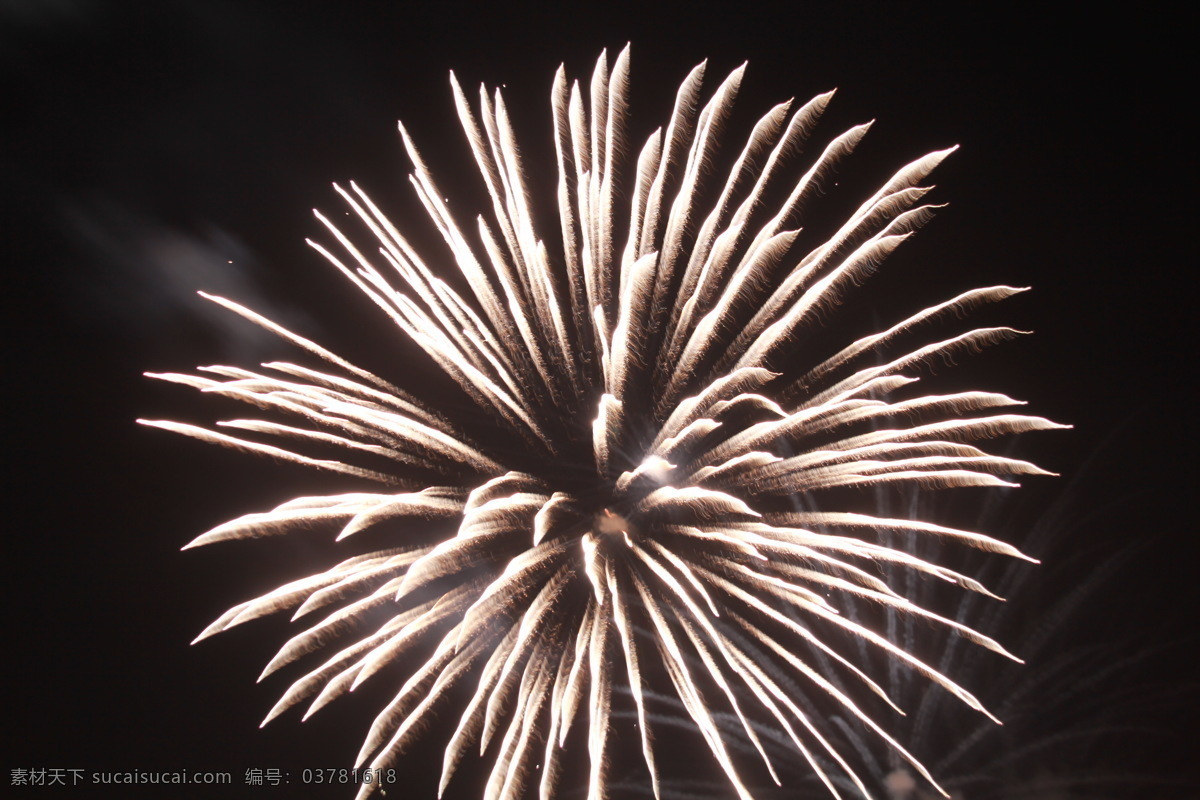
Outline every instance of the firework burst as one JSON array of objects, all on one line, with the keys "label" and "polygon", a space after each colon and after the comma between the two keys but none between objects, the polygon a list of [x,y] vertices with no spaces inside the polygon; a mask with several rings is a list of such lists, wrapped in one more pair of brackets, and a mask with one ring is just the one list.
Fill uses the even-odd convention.
[{"label": "firework burst", "polygon": [[371,257],[321,215],[339,250],[312,243],[451,379],[462,399],[451,414],[225,298],[209,298],[304,349],[324,366],[271,362],[258,371],[223,366],[156,377],[255,405],[265,417],[217,423],[239,435],[163,420],[143,424],[373,482],[377,490],[300,499],[220,525],[188,545],[283,534],[319,521],[340,526],[340,540],[374,529],[392,543],[230,609],[199,638],[282,609],[329,615],[289,641],[266,669],[269,674],[383,613],[385,620],[293,684],[266,719],[309,699],[312,712],[386,668],[408,668],[407,677],[368,732],[358,763],[391,766],[433,715],[468,697],[445,749],[442,790],[472,747],[494,757],[486,797],[553,797],[568,760],[587,761],[589,797],[606,796],[616,716],[635,716],[639,749],[655,795],[661,797],[653,705],[666,696],[687,714],[740,798],[752,798],[749,751],[778,784],[773,750],[786,739],[835,797],[848,785],[870,793],[823,730],[822,702],[861,722],[932,784],[934,779],[844,688],[850,681],[884,698],[884,690],[852,659],[862,642],[986,713],[971,693],[840,608],[853,599],[921,618],[1007,656],[997,642],[911,602],[880,579],[880,565],[899,567],[985,593],[983,585],[950,569],[875,542],[874,532],[945,539],[1018,558],[1018,550],[984,535],[926,522],[868,516],[840,503],[848,486],[1011,486],[1001,475],[1048,474],[1028,462],[986,453],[971,441],[1062,425],[1000,410],[1020,403],[989,391],[924,396],[907,389],[924,363],[1015,336],[1010,328],[981,328],[896,353],[897,344],[929,325],[1022,291],[1004,286],[972,290],[822,356],[804,348],[819,319],[932,214],[919,184],[950,150],[930,154],[900,169],[825,241],[800,248],[798,216],[838,161],[855,148],[869,126],[854,127],[831,142],[799,178],[784,173],[833,94],[822,94],[796,110],[782,103],[760,119],[715,192],[700,191],[743,74],[739,67],[701,105],[702,64],[687,75],[666,126],[654,132],[624,173],[628,47],[611,63],[602,55],[586,93],[559,70],[552,90],[558,228],[548,240],[539,229],[503,96],[482,89],[474,108],[452,75],[455,104],[492,208],[469,226],[456,218],[404,126],[399,130],[414,167],[411,182],[462,275],[460,284],[443,279],[355,184],[337,191],[378,241]]}]

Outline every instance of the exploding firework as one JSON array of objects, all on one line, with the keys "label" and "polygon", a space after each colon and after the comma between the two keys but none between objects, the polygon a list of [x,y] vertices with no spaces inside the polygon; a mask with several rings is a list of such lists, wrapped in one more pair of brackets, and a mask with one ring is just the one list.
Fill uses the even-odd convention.
[{"label": "exploding firework", "polygon": [[[483,90],[474,108],[452,76],[455,105],[492,206],[471,230],[456,218],[404,126],[399,130],[415,169],[410,180],[462,276],[444,279],[355,184],[337,191],[379,242],[376,259],[318,214],[342,251],[312,244],[387,315],[452,382],[457,402],[436,405],[225,298],[209,298],[304,349],[324,366],[270,362],[261,372],[225,366],[156,377],[255,405],[265,417],[217,423],[239,435],[174,422],[142,421],[150,426],[372,482],[377,490],[303,498],[223,524],[188,545],[282,534],[320,522],[340,526],[339,540],[372,535],[390,543],[230,609],[199,638],[279,610],[329,614],[283,646],[267,673],[323,648],[339,634],[353,640],[291,686],[266,719],[308,699],[313,711],[384,670],[407,676],[366,736],[358,764],[392,766],[433,717],[452,705],[459,724],[445,744],[442,791],[472,747],[493,758],[486,797],[552,797],[574,763],[586,762],[588,796],[611,794],[614,754],[631,744],[655,797],[665,797],[655,720],[689,720],[740,798],[766,775],[779,784],[779,743],[794,749],[831,793],[870,791],[829,736],[824,708],[856,720],[934,786],[934,777],[887,732],[858,694],[891,700],[857,655],[866,647],[987,713],[968,691],[878,631],[868,615],[840,613],[863,605],[902,613],[1008,656],[998,642],[914,603],[879,577],[897,568],[988,594],[979,582],[874,537],[931,537],[1022,559],[1016,548],[976,532],[854,511],[854,493],[868,486],[1012,486],[1000,476],[1046,473],[1030,463],[987,453],[970,442],[1058,425],[1041,418],[998,411],[1019,401],[983,390],[927,396],[910,389],[922,365],[1015,336],[1010,328],[980,328],[914,348],[902,343],[929,326],[1022,290],[1003,286],[971,290],[852,343],[817,349],[830,309],[932,215],[920,183],[950,151],[935,152],[901,168],[827,238],[812,246],[799,237],[798,214],[868,130],[863,124],[834,139],[798,179],[784,174],[833,94],[822,94],[796,110],[782,103],[759,120],[716,191],[701,191],[744,70],[736,69],[701,107],[702,64],[685,78],[666,126],[651,134],[625,177],[628,47],[611,65],[601,56],[586,94],[559,70],[552,90],[558,224],[539,224],[503,97]],[[623,743],[611,729],[632,717],[637,734]]]}]

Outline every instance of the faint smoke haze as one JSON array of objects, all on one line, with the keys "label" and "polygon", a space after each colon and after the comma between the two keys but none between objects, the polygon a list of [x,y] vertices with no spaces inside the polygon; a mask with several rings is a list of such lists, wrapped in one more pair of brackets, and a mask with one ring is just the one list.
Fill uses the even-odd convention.
[{"label": "faint smoke haze", "polygon": [[269,300],[260,287],[263,267],[241,242],[217,226],[190,232],[165,222],[144,211],[130,208],[111,198],[63,200],[62,217],[66,230],[77,239],[84,262],[74,273],[76,280],[73,290],[87,307],[104,319],[122,327],[128,335],[154,348],[156,340],[200,333],[213,336],[220,342],[220,355],[260,361],[281,350],[278,338],[199,297],[197,290],[228,297],[303,331],[315,325],[305,313]]}]

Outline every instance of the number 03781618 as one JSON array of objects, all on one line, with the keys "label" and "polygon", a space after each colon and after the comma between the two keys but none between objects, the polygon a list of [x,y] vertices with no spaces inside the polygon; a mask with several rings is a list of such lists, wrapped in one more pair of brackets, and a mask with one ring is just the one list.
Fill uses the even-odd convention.
[{"label": "number 03781618", "polygon": [[308,784],[392,784],[396,782],[397,777],[395,769],[369,768],[328,768],[324,769],[305,769],[301,771],[301,783]]}]

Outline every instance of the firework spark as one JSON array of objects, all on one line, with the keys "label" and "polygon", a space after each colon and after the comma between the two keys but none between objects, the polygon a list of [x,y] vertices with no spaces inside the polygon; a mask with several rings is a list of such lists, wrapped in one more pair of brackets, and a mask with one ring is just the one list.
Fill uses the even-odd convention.
[{"label": "firework spark", "polygon": [[[611,64],[601,55],[586,94],[559,70],[552,90],[558,216],[552,239],[542,238],[502,95],[482,89],[475,108],[451,76],[457,110],[492,205],[471,230],[456,218],[404,126],[400,134],[414,166],[411,182],[463,276],[458,288],[442,278],[356,185],[336,189],[378,241],[378,263],[318,213],[343,252],[311,244],[391,318],[455,384],[469,413],[449,413],[225,298],[208,298],[316,355],[324,367],[270,362],[261,372],[224,366],[156,377],[249,403],[268,417],[217,423],[251,438],[174,422],[142,420],[147,425],[373,482],[379,491],[301,498],[218,526],[188,545],[280,534],[320,521],[341,526],[340,539],[384,528],[396,546],[356,556],[229,610],[198,638],[282,609],[335,611],[284,645],[267,673],[316,650],[381,609],[388,620],[294,683],[266,719],[309,699],[311,712],[416,652],[427,653],[369,729],[358,763],[389,766],[461,685],[471,693],[445,750],[442,792],[470,747],[494,754],[487,797],[554,797],[571,742],[587,749],[589,797],[605,797],[615,711],[636,715],[640,755],[660,797],[653,703],[672,690],[739,796],[749,799],[747,746],[778,784],[770,749],[784,736],[835,797],[846,780],[865,796],[865,785],[824,733],[813,696],[859,720],[934,785],[933,777],[842,688],[848,677],[886,700],[884,692],[839,643],[865,643],[987,713],[968,691],[852,616],[838,612],[851,598],[914,615],[1008,656],[998,642],[912,603],[879,578],[879,564],[895,566],[987,593],[966,575],[866,539],[878,530],[945,539],[1019,558],[1018,550],[984,535],[919,521],[873,517],[837,506],[846,486],[1011,486],[1001,476],[1048,473],[1026,462],[987,453],[969,442],[1015,432],[1063,427],[1041,418],[997,411],[1020,403],[989,391],[920,396],[904,391],[924,363],[1015,336],[1010,328],[980,328],[896,354],[895,345],[914,331],[1023,290],[1002,286],[969,291],[823,356],[803,347],[823,315],[932,215],[919,184],[951,150],[932,153],[900,169],[826,240],[801,252],[795,221],[833,168],[867,133],[863,124],[832,140],[777,205],[775,188],[833,94],[772,108],[756,125],[716,193],[700,191],[745,68],[736,69],[701,107],[702,64],[683,81],[669,120],[641,148],[629,183],[623,181],[628,47]],[[764,747],[763,719],[777,735]]]}]

